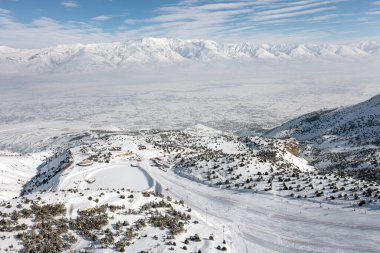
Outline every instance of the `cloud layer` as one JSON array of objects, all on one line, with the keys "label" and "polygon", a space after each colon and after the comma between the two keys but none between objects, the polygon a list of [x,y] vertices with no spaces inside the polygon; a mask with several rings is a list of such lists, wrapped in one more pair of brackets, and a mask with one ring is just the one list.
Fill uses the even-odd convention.
[{"label": "cloud layer", "polygon": [[75,1],[63,1],[62,0],[61,5],[68,8],[75,8],[79,7],[79,4]]},{"label": "cloud layer", "polygon": [[[133,39],[149,36],[164,37],[176,37],[186,39],[211,39],[221,41],[282,42],[299,42],[350,41],[355,40],[378,39],[373,31],[380,25],[380,1],[370,1],[365,3],[362,11],[354,10],[356,0],[298,0],[294,1],[282,0],[263,0],[227,2],[223,1],[182,0],[174,4],[166,4],[152,10],[147,11],[149,15],[137,18],[125,13],[118,13],[100,14],[84,20],[61,20],[55,17],[40,17],[28,23],[18,21],[17,16],[10,10],[0,8],[0,44],[15,47],[27,48],[44,47],[57,44],[105,42]],[[85,11],[77,1],[60,1],[62,7],[74,11]],[[113,25],[112,29],[104,28],[105,23]],[[118,17],[118,21],[113,17]]]}]

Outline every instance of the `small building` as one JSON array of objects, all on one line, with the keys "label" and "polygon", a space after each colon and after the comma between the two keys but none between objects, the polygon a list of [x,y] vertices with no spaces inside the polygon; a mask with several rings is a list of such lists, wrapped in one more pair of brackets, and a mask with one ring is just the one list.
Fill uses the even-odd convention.
[{"label": "small building", "polygon": [[145,145],[139,144],[138,147],[139,150],[146,150],[147,148]]},{"label": "small building", "polygon": [[134,155],[133,154],[133,152],[132,151],[128,151],[124,153],[123,152],[122,156],[126,156],[126,157]]},{"label": "small building", "polygon": [[85,180],[85,181],[90,184],[95,182],[97,180],[93,177],[91,178]]},{"label": "small building", "polygon": [[84,160],[77,164],[77,165],[82,166],[91,166],[93,163],[93,161],[89,159],[86,159]]},{"label": "small building", "polygon": [[170,165],[163,161],[162,160],[161,158],[157,157],[153,158],[149,159],[152,161],[153,161],[154,165],[162,169],[166,168],[170,168]]}]

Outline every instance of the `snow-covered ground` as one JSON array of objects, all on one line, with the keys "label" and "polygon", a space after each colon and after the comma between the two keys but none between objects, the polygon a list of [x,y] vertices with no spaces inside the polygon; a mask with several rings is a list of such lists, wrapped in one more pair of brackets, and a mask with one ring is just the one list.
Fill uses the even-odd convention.
[{"label": "snow-covered ground", "polygon": [[[377,180],[380,176],[379,166],[380,162],[380,147],[379,143],[380,127],[380,95],[377,95],[364,102],[355,105],[339,108],[334,110],[314,112],[297,118],[269,131],[265,135],[269,137],[278,138],[295,138],[301,142],[303,147],[302,156],[319,169],[324,169],[332,171],[338,169],[344,171],[351,171],[353,176],[356,173],[367,179]],[[368,172],[371,168],[372,172]]]},{"label": "snow-covered ground", "polygon": [[140,168],[131,166],[131,163],[122,163],[122,162],[115,165],[108,165],[92,166],[88,169],[79,166],[69,172],[68,176],[63,178],[59,184],[58,189],[65,189],[76,188],[81,190],[88,189],[96,190],[99,189],[119,189],[127,186],[129,189],[137,191],[146,191],[154,188],[154,183],[150,175]]},{"label": "snow-covered ground", "polygon": [[23,188],[25,183],[29,181],[37,172],[37,167],[45,161],[46,157],[50,155],[49,152],[32,154],[33,155],[22,155],[17,153],[7,152],[0,152],[0,200],[6,200],[15,197],[19,196]]},{"label": "snow-covered ground", "polygon": [[363,210],[334,205],[314,203],[303,200],[297,200],[273,196],[266,194],[256,194],[240,192],[233,192],[205,186],[175,175],[171,172],[164,173],[152,168],[150,172],[176,197],[189,200],[190,206],[202,213],[207,222],[219,228],[221,233],[224,225],[227,230],[227,241],[232,244],[233,252],[379,252],[378,239],[380,235],[380,210]]},{"label": "snow-covered ground", "polygon": [[[117,222],[125,220],[132,225],[139,217],[146,218],[144,212],[129,216],[123,209],[138,210],[151,201],[159,201],[161,197],[143,197],[139,191],[152,190],[177,200],[183,200],[183,205],[172,204],[175,208],[186,211],[188,205],[191,209],[191,222],[185,226],[187,230],[174,239],[176,246],[166,245],[166,239],[153,239],[153,235],[163,238],[169,233],[165,230],[160,230],[149,224],[139,232],[137,237],[131,240],[132,244],[126,247],[126,252],[137,252],[150,249],[151,252],[171,252],[170,247],[180,252],[185,245],[190,252],[218,252],[217,245],[225,246],[228,252],[379,252],[380,224],[380,211],[377,202],[360,207],[352,205],[352,201],[331,201],[327,199],[297,198],[282,194],[276,189],[269,191],[229,190],[211,186],[177,175],[175,171],[158,165],[173,159],[172,155],[185,154],[189,148],[176,149],[168,153],[165,147],[156,148],[149,144],[151,133],[127,134],[117,134],[117,132],[105,132],[101,134],[96,132],[89,135],[82,135],[82,144],[70,149],[73,163],[51,179],[49,183],[43,184],[35,191],[20,198],[4,202],[0,210],[7,213],[15,209],[6,206],[15,206],[26,198],[51,203],[64,202],[67,210],[66,217],[74,219],[78,217],[78,210],[87,210],[105,204],[125,207],[108,212],[109,224],[105,227],[114,231]],[[242,154],[244,147],[229,136],[206,127],[198,126],[183,132],[177,132],[178,136],[187,136],[200,145],[215,149],[221,148],[236,155]],[[302,158],[296,158],[289,153],[285,153],[284,158],[306,171],[314,171]],[[8,232],[0,232],[4,237],[1,245],[2,249],[8,248],[10,244],[16,245],[16,250],[20,247]],[[76,234],[77,242],[70,248],[78,250],[90,247],[91,242]],[[196,233],[202,238],[201,242],[184,243],[185,239]],[[112,246],[108,249],[97,248],[96,252],[109,252],[118,251],[117,247]],[[124,240],[120,229],[119,234],[115,231],[113,236],[118,240]],[[169,132],[156,132],[157,135],[167,136]],[[208,240],[209,234],[214,234],[215,240]],[[81,167],[82,161],[93,161]],[[189,146],[196,150],[196,146],[189,142]],[[224,237],[226,244],[222,243]]]},{"label": "snow-covered ground", "polygon": [[148,174],[146,174],[138,168],[130,166],[130,164],[125,165],[121,164],[119,165],[106,167],[88,174],[87,177],[89,181],[92,177],[97,180],[93,183],[87,183],[81,187],[93,189],[106,188],[113,188],[118,189],[127,186],[131,189],[141,191],[149,190],[153,185],[153,181]]}]

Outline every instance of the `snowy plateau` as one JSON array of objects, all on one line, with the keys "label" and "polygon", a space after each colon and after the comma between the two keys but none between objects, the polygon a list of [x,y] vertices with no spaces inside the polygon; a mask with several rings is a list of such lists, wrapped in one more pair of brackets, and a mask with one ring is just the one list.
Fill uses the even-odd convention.
[{"label": "snowy plateau", "polygon": [[193,253],[218,252],[250,253],[255,252],[366,252],[371,253],[380,252],[380,71],[380,43],[372,42],[344,45],[279,45],[223,44],[210,41],[192,41],[162,38],[146,38],[127,42],[84,45],[64,45],[43,49],[14,49],[0,46],[0,239],[0,252],[189,252]]}]

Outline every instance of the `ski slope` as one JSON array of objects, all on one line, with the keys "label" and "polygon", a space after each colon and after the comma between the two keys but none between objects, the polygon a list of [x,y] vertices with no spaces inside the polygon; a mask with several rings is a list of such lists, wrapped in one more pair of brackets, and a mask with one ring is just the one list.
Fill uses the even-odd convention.
[{"label": "ski slope", "polygon": [[37,173],[37,168],[46,158],[50,152],[38,153],[31,155],[22,155],[17,153],[9,152],[0,152],[0,201],[9,199],[19,196],[24,185],[27,182]]},{"label": "ski slope", "polygon": [[169,171],[165,173],[153,168],[148,170],[163,186],[169,188],[168,193],[182,199],[187,199],[191,207],[203,214],[204,219],[212,226],[218,227],[221,233],[224,225],[228,232],[226,236],[232,245],[232,252],[379,252],[378,239],[380,235],[380,214],[378,210],[359,210],[353,211],[353,208],[326,204],[313,203],[306,201],[299,201],[281,197],[272,196],[268,194],[258,193],[233,192],[206,186],[178,176]]}]

